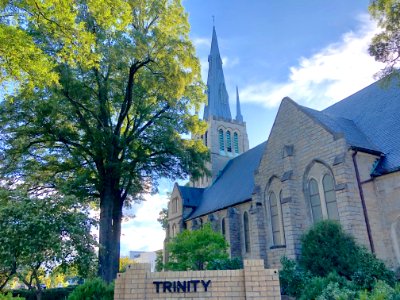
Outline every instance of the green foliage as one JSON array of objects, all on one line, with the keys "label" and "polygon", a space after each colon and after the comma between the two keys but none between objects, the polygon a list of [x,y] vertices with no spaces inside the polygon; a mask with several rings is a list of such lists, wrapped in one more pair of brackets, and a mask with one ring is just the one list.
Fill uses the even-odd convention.
[{"label": "green foliage", "polygon": [[340,300],[365,299],[399,299],[396,293],[397,287],[393,288],[395,284],[395,273],[388,270],[382,261],[378,259],[364,248],[355,243],[354,239],[343,231],[339,223],[327,220],[316,224],[302,236],[302,253],[299,264],[286,258],[281,258],[282,268],[280,275],[282,293],[304,300],[312,299],[325,300],[336,299]]},{"label": "green foliage", "polygon": [[385,63],[384,69],[378,74],[380,78],[388,76],[390,78],[395,76],[399,78],[399,72],[396,71],[399,69],[400,55],[400,0],[372,0],[369,9],[372,17],[378,21],[378,25],[383,31],[374,36],[368,50],[369,50],[370,55],[374,56],[375,60]]},{"label": "green foliage", "polygon": [[162,209],[159,213],[159,218],[158,216],[157,220],[161,225],[164,230],[167,230],[168,226],[168,209],[166,208],[162,208]]},{"label": "green foliage", "polygon": [[98,278],[86,281],[85,283],[79,286],[69,295],[68,300],[113,300],[114,294],[114,288],[113,284],[108,284],[102,280]]},{"label": "green foliage", "polygon": [[13,297],[13,294],[11,293],[1,294],[0,292],[0,300],[25,300],[25,298],[17,297]]},{"label": "green foliage", "polygon": [[[62,288],[46,289],[41,291],[41,300],[55,300],[66,299],[71,292],[77,287],[75,286],[67,286],[69,287]],[[12,290],[12,294],[15,296],[13,297],[17,296],[24,297],[21,299],[32,300],[36,300],[37,298],[37,294],[36,292],[31,290],[22,289],[20,290]]]},{"label": "green foliage", "polygon": [[309,229],[309,231],[303,235],[301,240],[302,244],[302,251],[300,259],[300,265],[305,269],[310,271],[313,275],[320,276],[327,276],[330,272],[335,272],[348,278],[356,271],[357,267],[356,263],[359,250],[359,246],[355,242],[353,237],[344,232],[342,228],[338,222],[329,220],[325,220],[317,223]]},{"label": "green foliage", "polygon": [[243,269],[243,263],[242,259],[235,257],[237,258],[229,258],[215,259],[210,262],[207,266],[208,271],[209,270],[232,270]]},{"label": "green foliage", "polygon": [[281,289],[281,293],[285,295],[289,295],[295,297],[299,297],[309,279],[310,279],[311,275],[297,264],[294,260],[291,260],[284,256],[281,259],[282,268],[279,273]]},{"label": "green foliage", "polygon": [[155,266],[155,270],[156,272],[160,272],[164,269],[163,254],[163,250],[160,250],[156,251],[156,257]]},{"label": "green foliage", "polygon": [[361,291],[359,294],[359,298],[357,299],[364,300],[399,300],[400,298],[400,285],[396,285],[396,286],[397,287],[393,288],[383,281],[380,281],[380,280],[375,283],[373,288],[371,292],[365,291]]},{"label": "green foliage", "polygon": [[91,272],[90,268],[95,260],[94,248],[96,243],[90,231],[94,221],[89,218],[85,207],[77,203],[75,199],[70,197],[63,197],[57,194],[38,197],[28,195],[27,191],[19,190],[8,190],[0,188],[0,233],[0,270],[5,280],[1,283],[0,287],[4,286],[6,281],[17,275],[29,289],[41,289],[40,285],[43,281],[45,273],[50,273],[55,269],[64,269],[68,267],[76,267],[79,274],[86,276]]},{"label": "green foliage", "polygon": [[393,287],[395,283],[395,273],[387,268],[383,262],[370,253],[364,248],[360,248],[360,249],[357,255],[357,270],[352,274],[351,279],[360,289],[372,289],[375,284],[378,280],[382,281],[389,285]]},{"label": "green foliage", "polygon": [[[0,20],[0,74],[6,76],[0,80],[15,80],[21,89],[0,102],[0,151],[1,157],[0,174],[28,186],[31,190],[40,191],[44,190],[77,197],[83,202],[90,201],[100,207],[99,260],[99,275],[110,283],[118,272],[120,233],[123,206],[142,198],[143,193],[155,192],[159,177],[174,179],[191,175],[195,178],[207,173],[204,162],[209,158],[208,150],[201,141],[187,139],[188,133],[201,134],[207,129],[196,113],[205,101],[204,85],[201,81],[199,60],[195,57],[195,50],[189,38],[189,26],[186,14],[179,0],[138,1],[112,0],[85,0],[73,1],[49,0],[38,3],[22,1],[3,1],[0,5],[6,13],[11,11],[10,22],[7,17]],[[41,78],[41,85],[33,79]],[[9,67],[5,61],[12,61]]]},{"label": "green foliage", "polygon": [[356,299],[357,292],[345,286],[341,288],[338,282],[330,282],[327,286],[322,292],[316,299],[317,300],[351,300]]},{"label": "green foliage", "polygon": [[200,229],[192,231],[186,230],[180,233],[170,242],[167,245],[169,256],[168,263],[164,266],[168,270],[205,270],[211,265],[212,267],[212,262],[218,260],[227,260],[229,257],[227,253],[228,245],[222,234],[213,231],[213,230],[208,222]]}]

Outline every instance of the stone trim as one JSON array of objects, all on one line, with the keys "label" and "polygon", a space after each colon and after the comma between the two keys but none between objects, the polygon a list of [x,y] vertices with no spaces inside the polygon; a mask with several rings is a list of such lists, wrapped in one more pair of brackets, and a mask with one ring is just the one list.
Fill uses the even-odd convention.
[{"label": "stone trim", "polygon": [[294,170],[290,170],[285,172],[284,173],[281,178],[281,182],[282,182],[292,179],[293,171]]},{"label": "stone trim", "polygon": [[292,202],[292,197],[285,197],[287,198],[283,198],[281,201],[281,204],[289,203]]},{"label": "stone trim", "polygon": [[341,184],[336,184],[335,189],[335,191],[343,190],[347,189],[347,184],[345,183],[339,183]]}]

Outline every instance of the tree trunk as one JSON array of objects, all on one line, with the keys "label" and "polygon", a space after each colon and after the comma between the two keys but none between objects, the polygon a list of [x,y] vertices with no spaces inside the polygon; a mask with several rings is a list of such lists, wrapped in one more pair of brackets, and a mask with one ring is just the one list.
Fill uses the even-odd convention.
[{"label": "tree trunk", "polygon": [[116,274],[112,267],[113,261],[113,245],[112,240],[113,222],[112,218],[114,206],[114,194],[110,182],[106,182],[100,195],[100,207],[99,242],[99,264],[98,273],[99,277],[107,282],[111,282],[115,279]]},{"label": "tree trunk", "polygon": [[105,182],[103,190],[100,196],[100,219],[99,242],[100,245],[99,250],[99,266],[98,275],[104,280],[109,283],[113,281],[119,271],[120,247],[121,228],[123,200],[121,198],[120,192],[114,183],[119,181],[113,180],[107,180]]}]

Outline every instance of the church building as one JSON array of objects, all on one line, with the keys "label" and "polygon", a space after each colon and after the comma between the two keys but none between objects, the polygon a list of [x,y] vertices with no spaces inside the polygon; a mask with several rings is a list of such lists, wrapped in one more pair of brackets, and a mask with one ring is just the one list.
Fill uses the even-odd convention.
[{"label": "church building", "polygon": [[208,103],[205,107],[203,118],[208,124],[208,130],[201,138],[210,151],[211,160],[208,165],[211,175],[191,183],[191,187],[175,184],[168,206],[168,225],[166,242],[185,229],[195,230],[207,222],[211,223],[213,229],[222,233],[228,242],[231,257],[263,259],[267,268],[279,267],[280,258],[284,255],[295,260],[301,252],[300,237],[314,223],[324,219],[336,220],[363,245],[392,267],[400,267],[400,85],[394,81],[384,88],[379,81],[321,111],[314,110],[300,105],[288,97],[282,100],[271,131],[265,142],[249,150],[245,119],[241,114],[239,94],[236,88],[236,117],[232,118],[215,28],[213,30],[207,84]]}]

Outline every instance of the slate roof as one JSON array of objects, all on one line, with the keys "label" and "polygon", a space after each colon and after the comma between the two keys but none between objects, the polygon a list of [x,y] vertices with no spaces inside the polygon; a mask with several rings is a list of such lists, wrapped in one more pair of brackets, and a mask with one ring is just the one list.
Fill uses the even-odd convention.
[{"label": "slate roof", "polygon": [[266,146],[267,141],[230,160],[222,171],[220,175],[212,185],[203,191],[200,203],[198,207],[188,219],[192,219],[209,213],[215,211],[241,203],[251,199],[254,188],[254,172],[257,168],[260,162]]},{"label": "slate roof", "polygon": [[376,175],[396,171],[400,169],[400,88],[399,84],[395,79],[384,86],[382,81],[376,82],[320,112],[308,108],[302,107],[303,110],[316,119],[322,124],[335,133],[343,133],[349,145],[359,149],[379,153],[383,153],[384,156],[379,165]]},{"label": "slate roof", "polygon": [[181,186],[177,185],[178,188],[183,199],[183,204],[184,206],[193,207],[197,207],[199,204],[199,200],[200,202],[204,189],[205,188],[197,188],[193,187]]},{"label": "slate roof", "polygon": [[307,107],[299,106],[304,112],[320,123],[329,131],[333,134],[344,135],[345,138],[349,145],[375,153],[379,154],[381,151],[378,146],[375,145],[355,124],[352,120],[347,119],[339,117],[319,111],[308,108]]}]

